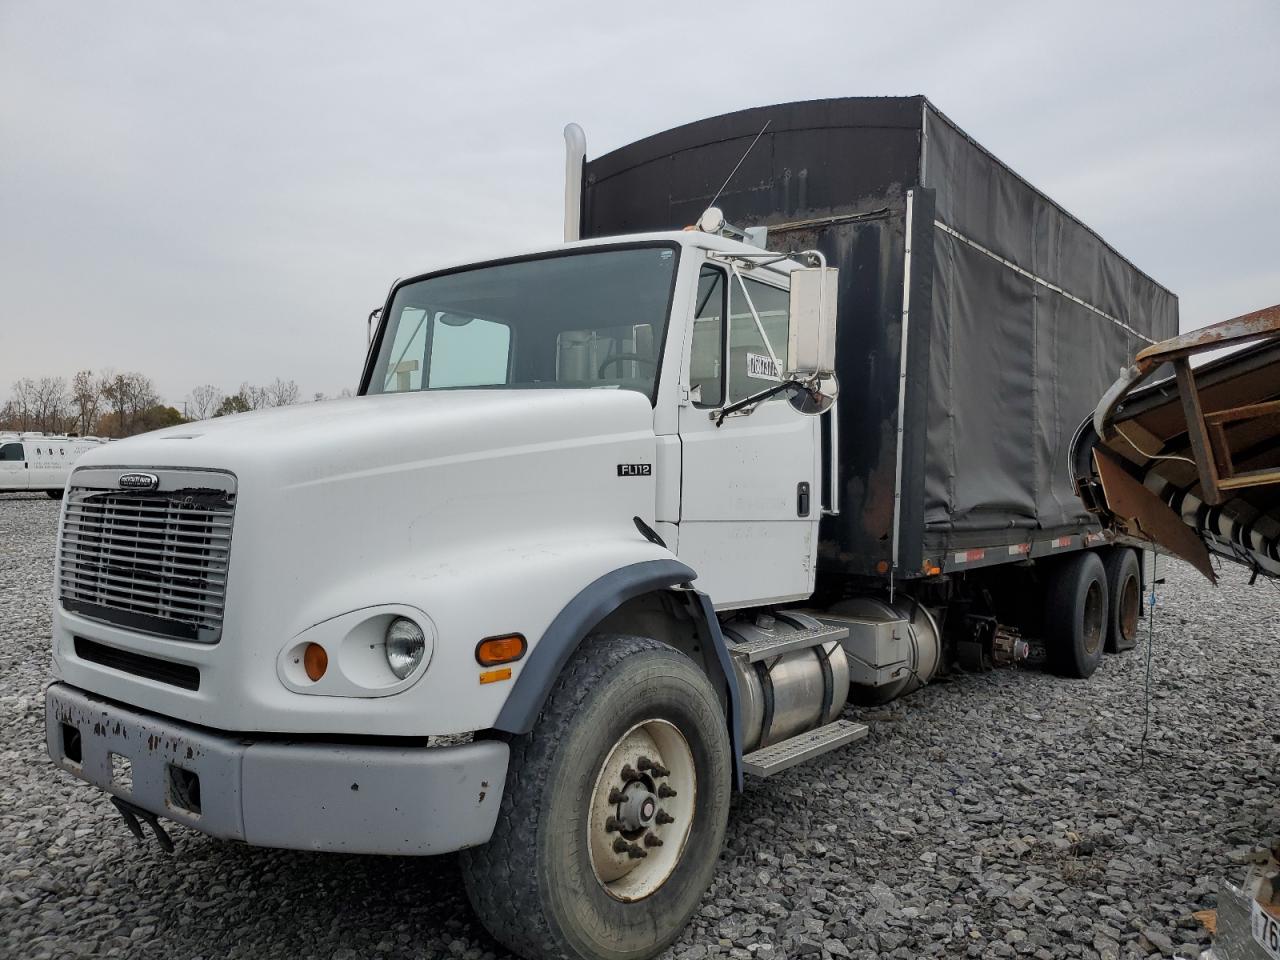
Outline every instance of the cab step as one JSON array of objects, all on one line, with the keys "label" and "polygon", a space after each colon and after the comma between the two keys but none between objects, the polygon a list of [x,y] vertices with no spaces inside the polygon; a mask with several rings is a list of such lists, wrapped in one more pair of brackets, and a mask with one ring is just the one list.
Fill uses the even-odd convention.
[{"label": "cab step", "polygon": [[744,755],[742,760],[743,772],[752,776],[766,777],[780,772],[805,761],[838,748],[865,737],[869,731],[867,725],[841,719]]},{"label": "cab step", "polygon": [[849,636],[849,628],[844,626],[825,624],[821,626],[786,632],[744,643],[727,643],[728,649],[733,653],[744,658],[749,662],[756,662],[829,642],[843,640]]}]

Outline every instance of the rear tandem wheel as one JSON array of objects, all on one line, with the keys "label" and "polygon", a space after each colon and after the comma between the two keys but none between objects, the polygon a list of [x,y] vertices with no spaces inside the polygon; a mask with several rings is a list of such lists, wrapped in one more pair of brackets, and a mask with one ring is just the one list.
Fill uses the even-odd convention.
[{"label": "rear tandem wheel", "polygon": [[1136,647],[1141,607],[1141,586],[1140,571],[1137,553],[1131,548],[1117,546],[1107,552],[1104,561],[1109,599],[1108,627],[1105,650],[1110,653],[1126,651]]},{"label": "rear tandem wheel", "polygon": [[1102,658],[1110,609],[1108,594],[1106,568],[1096,552],[1085,550],[1062,560],[1052,569],[1046,592],[1045,613],[1045,628],[1047,651],[1051,667],[1060,675],[1085,679],[1095,671]]}]

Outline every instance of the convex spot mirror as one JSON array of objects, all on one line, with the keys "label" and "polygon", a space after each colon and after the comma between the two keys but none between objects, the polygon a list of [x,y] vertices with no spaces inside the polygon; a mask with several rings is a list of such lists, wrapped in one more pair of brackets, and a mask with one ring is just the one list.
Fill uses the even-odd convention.
[{"label": "convex spot mirror", "polygon": [[793,408],[802,414],[814,416],[826,413],[838,398],[839,386],[835,376],[821,376],[807,388],[791,390],[789,400]]},{"label": "convex spot mirror", "polygon": [[833,377],[835,369],[836,311],[838,268],[830,267],[797,268],[790,273],[789,350],[786,374],[808,380],[815,376],[826,378]]}]

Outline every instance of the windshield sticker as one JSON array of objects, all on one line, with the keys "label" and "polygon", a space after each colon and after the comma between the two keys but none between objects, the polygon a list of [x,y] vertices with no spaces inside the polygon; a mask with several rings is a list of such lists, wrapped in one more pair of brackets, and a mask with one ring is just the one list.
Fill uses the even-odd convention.
[{"label": "windshield sticker", "polygon": [[782,380],[781,374],[780,363],[770,357],[747,352],[746,357],[747,376],[759,379]]}]

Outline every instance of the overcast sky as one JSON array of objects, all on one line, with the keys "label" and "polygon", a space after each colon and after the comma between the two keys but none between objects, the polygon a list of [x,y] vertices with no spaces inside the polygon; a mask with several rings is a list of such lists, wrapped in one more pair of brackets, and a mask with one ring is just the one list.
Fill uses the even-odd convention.
[{"label": "overcast sky", "polygon": [[1180,296],[1184,330],[1280,301],[1280,2],[748,4],[691,5],[529,2],[482,10],[480,4],[372,3],[52,3],[0,0],[0,400],[15,378],[111,368],[146,372],[175,406],[199,382],[234,391],[241,382],[295,378],[306,396],[354,386],[364,354],[364,319],[396,277],[446,263],[557,242],[562,230],[563,124],[583,124],[590,156],[683,122],[750,106],[818,97],[924,93],[964,129]]}]

